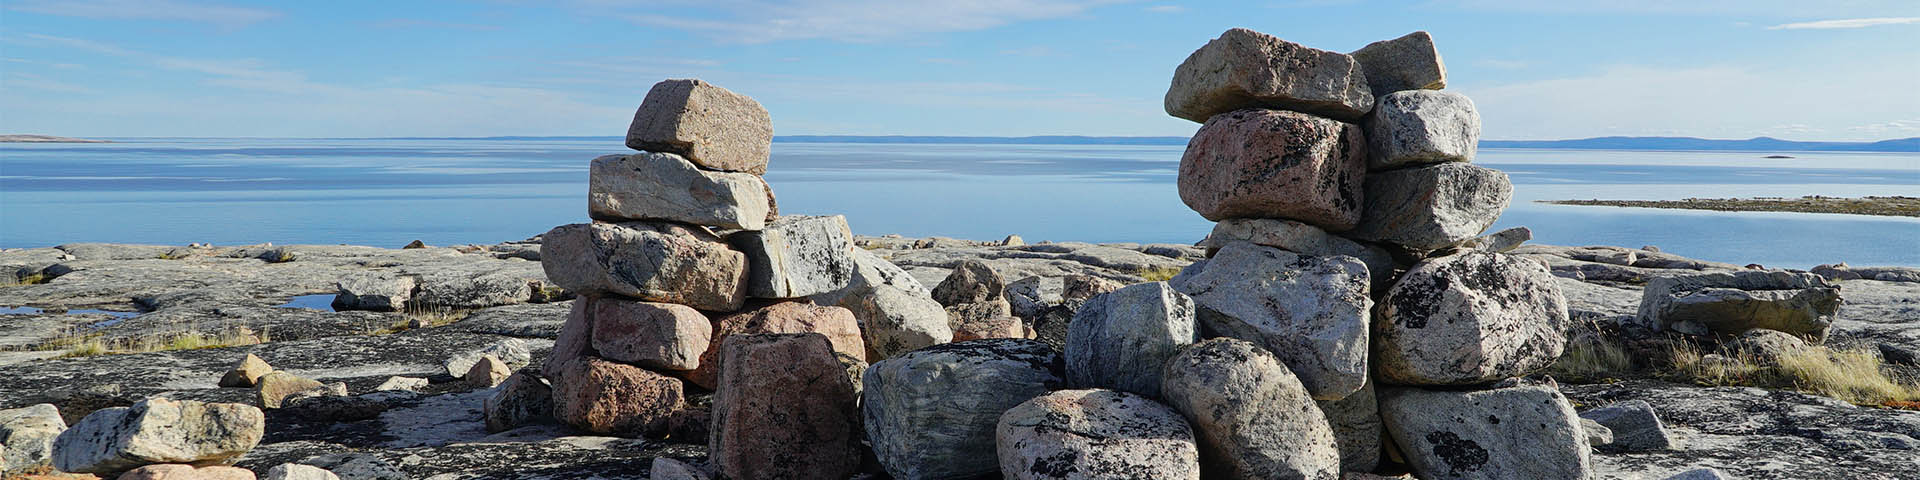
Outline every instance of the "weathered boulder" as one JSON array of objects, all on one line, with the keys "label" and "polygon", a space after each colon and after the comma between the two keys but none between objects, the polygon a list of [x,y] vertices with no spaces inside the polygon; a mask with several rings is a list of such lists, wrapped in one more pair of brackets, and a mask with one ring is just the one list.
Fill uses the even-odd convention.
[{"label": "weathered boulder", "polygon": [[681,304],[712,311],[736,311],[745,299],[745,283],[748,268],[745,255],[732,249],[706,229],[667,223],[626,222],[562,225],[544,234],[541,250],[542,266],[549,279],[566,289],[584,295],[614,294],[650,301]]},{"label": "weathered boulder", "polygon": [[1365,178],[1366,142],[1360,126],[1294,112],[1245,108],[1214,116],[1192,137],[1180,163],[1177,188],[1183,202],[1208,220],[1219,221],[1231,218],[1288,218],[1337,232],[1352,229],[1362,218],[1363,192],[1372,181]]},{"label": "weathered boulder", "polygon": [[1734,478],[1714,468],[1708,467],[1702,467],[1681,472],[1668,477],[1664,480],[1734,480]]},{"label": "weathered boulder", "polygon": [[1348,121],[1357,121],[1373,107],[1375,93],[1369,89],[1366,74],[1355,59],[1345,54],[1310,48],[1245,28],[1233,28],[1195,51],[1176,70],[1164,101],[1168,115],[1203,123],[1217,114],[1249,107],[1273,108],[1303,112]]},{"label": "weathered boulder", "polygon": [[812,305],[803,300],[775,302],[762,307],[722,317],[716,321],[712,338],[706,351],[701,354],[698,367],[682,376],[691,383],[710,389],[717,388],[724,358],[721,346],[725,339],[733,335],[756,334],[786,334],[819,333],[827,338],[835,351],[864,361],[867,350],[858,321],[847,308]]},{"label": "weathered boulder", "polygon": [[321,382],[296,376],[290,373],[277,371],[268,373],[258,378],[254,388],[260,408],[272,409],[280,408],[285,398],[300,392],[325,386]]},{"label": "weathered boulder", "polygon": [[1168,404],[1186,416],[1197,437],[1201,462],[1207,475],[1218,478],[1274,478],[1335,479],[1341,471],[1340,452],[1328,420],[1297,378],[1266,349],[1245,341],[1228,338],[1215,338],[1186,347],[1165,364],[1162,392]]},{"label": "weathered boulder", "polygon": [[1233,218],[1217,222],[1209,235],[1198,243],[1211,257],[1227,244],[1242,241],[1311,256],[1332,256],[1343,255],[1357,258],[1365,264],[1376,283],[1392,278],[1394,263],[1390,253],[1379,247],[1363,244],[1334,235],[1312,225],[1284,219],[1265,219]]},{"label": "weathered boulder", "polygon": [[1587,444],[1591,447],[1598,449],[1612,444],[1614,440],[1613,434],[1610,429],[1590,419],[1582,418],[1580,421],[1580,427],[1587,440]]},{"label": "weathered boulder", "polygon": [[707,471],[676,459],[665,457],[656,457],[650,466],[648,480],[710,480],[711,476]]},{"label": "weathered boulder", "polygon": [[1639,452],[1675,449],[1680,445],[1669,433],[1650,404],[1643,400],[1631,400],[1579,413],[1580,418],[1593,421],[1612,431],[1613,440],[1608,446],[1608,451]]},{"label": "weathered boulder", "polygon": [[955,342],[982,339],[1029,339],[1034,337],[1034,332],[1026,323],[1019,318],[1010,316],[995,316],[991,317],[970,317],[953,319],[951,324]]},{"label": "weathered boulder", "polygon": [[1374,383],[1370,381],[1360,389],[1342,399],[1317,402],[1332,429],[1339,451],[1341,470],[1349,472],[1372,472],[1378,465],[1382,452],[1382,427],[1378,411]]},{"label": "weathered boulder", "polygon": [[763,174],[769,161],[773,131],[770,117],[764,107],[751,98],[697,79],[670,79],[655,84],[649,91],[635,115],[626,137],[626,145],[636,150],[671,152],[685,155],[688,159],[708,169]]},{"label": "weathered boulder", "polygon": [[1236,241],[1222,248],[1213,258],[1190,267],[1167,283],[1191,297],[1198,307],[1198,322],[1208,334],[1247,340],[1273,353],[1292,370],[1316,400],[1337,400],[1359,389],[1366,382],[1368,370],[1369,291],[1370,275],[1364,263],[1347,256],[1320,257],[1297,255],[1288,251]]},{"label": "weathered boulder", "polygon": [[1409,270],[1379,301],[1372,323],[1372,368],[1381,381],[1392,384],[1430,385],[1475,384],[1524,375],[1550,365],[1562,354],[1570,321],[1566,301],[1545,265],[1513,255],[1471,252],[1426,260]]},{"label": "weathered boulder", "polygon": [[978,320],[1000,317],[1007,317],[1012,315],[1011,303],[1003,298],[974,303],[966,303],[951,305],[945,308],[949,317],[949,323],[956,328],[961,324]]},{"label": "weathered boulder", "polygon": [[672,153],[642,152],[630,155],[607,155],[593,159],[590,170],[588,202],[590,217],[605,221],[668,221],[731,229],[758,230],[765,226],[770,208],[765,183],[754,174],[702,170],[683,157]]},{"label": "weathered boulder", "polygon": [[1133,285],[1092,298],[1077,312],[1069,326],[1065,354],[1069,381],[1074,387],[1114,389],[1156,398],[1160,397],[1162,367],[1181,347],[1200,341],[1194,301],[1165,282],[1153,282]]},{"label": "weathered boulder", "polygon": [[315,466],[293,463],[288,463],[271,467],[261,480],[340,480],[339,476],[328,470]]},{"label": "weathered boulder", "polygon": [[1458,244],[1478,235],[1495,222],[1507,206],[1512,194],[1512,186],[1505,173],[1469,164],[1454,162],[1430,166],[1371,173],[1365,179],[1365,212],[1357,226],[1345,236],[1361,240],[1392,243],[1414,250],[1434,250]]},{"label": "weathered boulder", "polygon": [[1531,230],[1523,225],[1506,229],[1469,240],[1461,244],[1462,248],[1498,253],[1506,253],[1514,250],[1533,238]]},{"label": "weathered boulder", "polygon": [[534,298],[536,292],[544,290],[545,283],[529,272],[497,271],[448,271],[424,274],[418,279],[419,286],[408,303],[412,305],[443,309],[476,309],[504,305],[525,303]]},{"label": "weathered boulder", "polygon": [[221,387],[246,388],[253,387],[260,377],[272,372],[273,368],[263,360],[250,353],[235,363],[234,367],[223,375],[218,384]]},{"label": "weathered boulder", "polygon": [[1421,89],[1438,90],[1446,87],[1446,73],[1444,65],[1430,35],[1424,31],[1417,31],[1395,39],[1375,42],[1349,54],[1360,64],[1372,94],[1383,97],[1396,92]]},{"label": "weathered boulder", "polygon": [[29,470],[51,465],[55,439],[68,427],[53,404],[37,404],[28,407],[9,409],[0,409],[0,477],[9,477]]},{"label": "weathered boulder", "polygon": [[1093,296],[1122,288],[1124,284],[1111,280],[1084,274],[1072,274],[1063,276],[1031,276],[1006,284],[1005,295],[1013,315],[1032,322],[1041,316],[1049,309],[1056,306],[1064,306],[1069,310],[1076,310]]},{"label": "weathered boulder", "polygon": [[876,254],[861,248],[854,248],[851,257],[855,267],[854,274],[846,285],[836,290],[811,296],[815,304],[841,306],[855,302],[857,297],[869,295],[876,286],[888,286],[927,296],[931,291],[903,269]]},{"label": "weathered boulder", "polygon": [[553,415],[557,420],[585,431],[602,434],[657,435],[665,429],[667,420],[684,404],[682,386],[679,380],[629,365],[606,361],[595,357],[583,357],[567,363],[551,378],[552,386]]},{"label": "weathered boulder", "polygon": [[1741,270],[1737,271],[1674,276],[1661,276],[1648,279],[1636,319],[1641,325],[1656,330],[1668,330],[1697,335],[1712,333],[1737,334],[1756,328],[1775,330],[1805,337],[1816,342],[1823,341],[1838,312],[1841,302],[1840,287],[1829,284],[1824,278],[1814,274],[1769,270]]},{"label": "weathered boulder", "polygon": [[713,323],[703,314],[691,307],[675,304],[639,301],[615,297],[580,298],[575,302],[589,302],[587,313],[593,323],[591,330],[592,348],[601,358],[659,370],[684,371],[697,368],[702,354],[707,351],[713,336]]},{"label": "weathered boulder", "polygon": [[923,293],[917,293],[887,285],[874,285],[869,294],[853,298],[853,303],[842,302],[861,322],[865,342],[869,348],[867,360],[875,361],[927,346],[950,342],[953,336],[948,316],[941,304]]},{"label": "weathered boulder", "polygon": [[797,334],[732,335],[723,340],[720,382],[713,398],[712,429],[708,443],[709,458],[722,478],[846,478],[858,470],[861,460],[861,415],[853,389],[843,366],[835,359],[833,346],[823,334]]},{"label": "weathered boulder", "polygon": [[354,452],[352,453],[336,453],[307,458],[297,463],[323,468],[334,473],[344,480],[407,480],[411,478],[397,466],[371,453]]},{"label": "weathered boulder", "polygon": [[1004,412],[996,426],[997,454],[1002,475],[1009,480],[1125,478],[1139,479],[1194,480],[1201,478],[1198,453],[1192,430],[1176,411],[1144,397],[1123,392],[1095,389],[1058,391],[1030,399]]},{"label": "weathered boulder", "polygon": [[469,385],[480,388],[491,388],[504,382],[512,373],[512,369],[498,358],[492,355],[486,355],[472,365],[462,378]]},{"label": "weathered boulder", "polygon": [[131,406],[102,409],[92,413],[58,436],[53,447],[53,466],[61,472],[110,475],[155,463],[176,463],[211,465],[230,463],[259,443],[264,434],[264,415],[258,408],[240,404],[179,401],[155,397],[140,401]]},{"label": "weathered boulder", "polygon": [[320,388],[312,389],[289,396],[282,404],[285,411],[297,417],[318,422],[340,423],[345,422],[352,422],[377,418],[392,406],[379,396],[354,396],[346,395],[346,385],[342,383],[335,383]]},{"label": "weathered boulder", "polygon": [[931,291],[932,297],[943,305],[948,306],[985,302],[1001,299],[1005,288],[1005,280],[988,265],[978,260],[966,260],[953,267],[953,271]]},{"label": "weathered boulder", "polygon": [[750,266],[747,282],[749,295],[758,298],[795,298],[832,292],[841,289],[851,281],[857,268],[852,257],[852,234],[844,215],[826,216],[780,216],[760,231],[740,232],[727,237],[734,248],[746,254]]},{"label": "weathered boulder", "polygon": [[1388,170],[1427,164],[1449,162],[1471,162],[1476,152],[1481,129],[1481,121],[1472,101],[1463,94],[1431,90],[1406,90],[1383,95],[1364,123],[1368,142],[1368,168],[1373,171]]},{"label": "weathered boulder", "polygon": [[532,353],[525,340],[516,338],[507,338],[488,344],[483,347],[462,351],[451,356],[443,364],[446,373],[451,376],[462,378],[478,363],[487,356],[491,356],[500,361],[506,368],[511,369],[529,365],[532,360]]},{"label": "weathered boulder", "polygon": [[1379,409],[1386,430],[1417,477],[1436,479],[1504,479],[1527,478],[1585,479],[1593,476],[1589,448],[1568,400],[1550,386],[1517,386],[1478,391],[1435,391],[1409,387],[1390,387],[1380,390]]},{"label": "weathered boulder", "polygon": [[1762,365],[1777,366],[1783,358],[1806,351],[1810,346],[1801,337],[1773,330],[1757,328],[1744,332],[1727,345],[1729,349],[1740,352],[1745,352]]},{"label": "weathered boulder", "polygon": [[553,412],[553,395],[552,388],[548,381],[536,375],[529,369],[514,373],[502,383],[484,400],[482,411],[488,432],[500,432],[552,418]]},{"label": "weathered boulder", "polygon": [[994,428],[1003,413],[1019,404],[1065,384],[1061,354],[1032,340],[991,339],[935,345],[874,363],[865,373],[863,403],[865,429],[880,464],[896,479],[974,478],[999,471],[995,456]]},{"label": "weathered boulder", "polygon": [[206,466],[200,467],[184,464],[157,464],[140,467],[126,472],[118,476],[115,480],[256,480],[255,473],[245,469],[225,466]]},{"label": "weathered boulder", "polygon": [[396,276],[371,273],[358,273],[343,278],[336,283],[337,292],[331,304],[333,309],[341,310],[402,311],[413,295],[416,288],[416,279],[411,276]]}]

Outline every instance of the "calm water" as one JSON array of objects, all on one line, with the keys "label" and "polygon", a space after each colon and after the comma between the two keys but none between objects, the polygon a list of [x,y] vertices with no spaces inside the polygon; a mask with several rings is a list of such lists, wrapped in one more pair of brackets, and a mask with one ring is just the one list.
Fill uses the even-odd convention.
[{"label": "calm water", "polygon": [[[397,247],[415,239],[439,245],[524,239],[559,224],[585,221],[587,161],[599,154],[627,152],[617,139],[514,141],[466,140],[121,139],[115,144],[0,144],[0,247],[26,247],[85,241],[168,244],[343,243]],[[1529,225],[1541,244],[1659,245],[1664,251],[1713,260],[1795,268],[1842,260],[1857,265],[1920,265],[1920,219],[1789,213],[1732,213],[1544,205],[1540,199],[1675,199],[1689,197],[1920,195],[1920,154],[1794,153],[1795,159],[1761,159],[1765,153],[1526,150],[1483,150],[1475,162],[1510,173],[1517,187],[1514,203],[1494,228]],[[1028,239],[1191,243],[1204,235],[1211,225],[1181,204],[1173,184],[1180,146],[777,144],[769,174],[783,213],[846,214],[857,233],[992,239],[1014,232]]]}]

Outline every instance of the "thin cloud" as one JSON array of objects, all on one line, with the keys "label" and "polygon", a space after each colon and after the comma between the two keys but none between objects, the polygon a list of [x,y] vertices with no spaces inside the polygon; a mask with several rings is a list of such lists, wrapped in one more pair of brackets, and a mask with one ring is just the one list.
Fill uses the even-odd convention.
[{"label": "thin cloud", "polygon": [[984,30],[1020,22],[1071,17],[1082,14],[1093,8],[1121,0],[993,0],[974,2],[863,0],[800,0],[796,1],[730,0],[713,2],[697,9],[698,15],[645,13],[628,14],[624,17],[634,23],[703,33],[720,41],[752,44],[791,40],[821,39],[847,42],[866,43],[894,39],[919,34]]},{"label": "thin cloud", "polygon": [[1768,30],[1826,29],[1850,29],[1889,25],[1915,24],[1920,22],[1920,17],[1883,17],[1876,18],[1838,19],[1784,24],[1767,27]]},{"label": "thin cloud", "polygon": [[374,22],[370,25],[379,28],[401,29],[420,28],[431,28],[455,30],[482,31],[497,31],[504,28],[498,25],[465,23],[413,19],[397,18]]},{"label": "thin cloud", "polygon": [[11,10],[51,15],[102,19],[184,21],[215,24],[230,28],[243,26],[278,17],[280,13],[272,10],[176,0],[14,0],[6,7]]},{"label": "thin cloud", "polygon": [[1160,13],[1179,13],[1187,11],[1185,7],[1176,5],[1157,5],[1148,7],[1144,10],[1151,12]]}]

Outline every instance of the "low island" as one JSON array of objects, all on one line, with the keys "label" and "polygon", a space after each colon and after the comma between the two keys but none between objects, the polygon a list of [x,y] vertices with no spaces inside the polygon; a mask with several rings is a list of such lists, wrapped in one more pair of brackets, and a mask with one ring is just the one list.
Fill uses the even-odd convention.
[{"label": "low island", "polygon": [[1920,198],[1903,196],[1868,196],[1857,198],[1846,198],[1819,196],[1804,196],[1799,198],[1761,197],[1743,199],[1735,198],[1722,199],[1694,198],[1675,200],[1543,200],[1540,203],[1564,205],[1607,206],[1727,211],[1755,211],[1852,214],[1865,215],[1920,217]]},{"label": "low island", "polygon": [[114,143],[106,140],[87,139],[29,134],[0,134],[0,143]]}]

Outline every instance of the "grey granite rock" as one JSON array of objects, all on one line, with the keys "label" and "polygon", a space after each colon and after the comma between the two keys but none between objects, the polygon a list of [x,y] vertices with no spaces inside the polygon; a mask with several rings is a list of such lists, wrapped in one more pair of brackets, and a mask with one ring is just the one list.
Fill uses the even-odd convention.
[{"label": "grey granite rock", "polygon": [[490,355],[501,361],[509,368],[519,368],[530,364],[534,359],[527,341],[515,338],[509,338],[500,340],[486,346],[460,352],[448,358],[443,364],[448,375],[456,377],[463,377],[483,358]]},{"label": "grey granite rock", "polygon": [[405,309],[406,303],[412,296],[416,287],[416,281],[413,277],[403,276],[393,276],[370,273],[361,273],[341,279],[338,283],[338,292],[332,302],[332,307],[337,310],[399,311]]},{"label": "grey granite rock", "polygon": [[857,266],[853,257],[852,235],[844,216],[780,216],[762,230],[736,233],[727,238],[736,250],[746,253],[750,267],[747,282],[749,296],[760,298],[795,298],[834,292],[846,286],[854,277]]},{"label": "grey granite rock", "polygon": [[943,305],[950,306],[964,304],[985,302],[1003,298],[1006,280],[990,266],[977,260],[962,261],[953,267],[953,272],[949,275],[932,290],[932,297]]},{"label": "grey granite rock", "polygon": [[1446,87],[1446,69],[1429,33],[1422,31],[1417,31],[1395,39],[1375,42],[1349,54],[1361,65],[1372,93],[1377,96],[1384,96],[1400,91],[1422,89],[1440,90]]},{"label": "grey granite rock", "polygon": [[1597,449],[1611,445],[1614,441],[1614,435],[1610,429],[1590,419],[1582,418],[1580,422],[1581,429],[1585,436],[1589,446]]},{"label": "grey granite rock", "polygon": [[705,168],[763,174],[769,161],[773,131],[770,117],[764,107],[751,98],[697,79],[669,79],[655,84],[649,91],[635,115],[626,136],[626,145],[632,149],[680,153]]},{"label": "grey granite rock", "polygon": [[1339,451],[1341,471],[1362,472],[1372,471],[1378,466],[1382,453],[1382,426],[1378,411],[1376,391],[1373,382],[1369,381],[1365,386],[1342,399],[1317,402],[1332,429]]},{"label": "grey granite rock", "polygon": [[1517,386],[1487,390],[1441,391],[1407,387],[1386,387],[1380,391],[1379,408],[1387,432],[1418,477],[1436,479],[1495,479],[1528,478],[1583,479],[1594,475],[1587,441],[1567,398],[1548,386]]},{"label": "grey granite rock", "polygon": [[584,295],[614,294],[650,301],[682,304],[709,311],[736,311],[744,301],[748,263],[745,255],[732,249],[704,228],[665,223],[627,222],[576,224],[557,227],[543,236],[542,265],[548,277],[565,289]]},{"label": "grey granite rock", "polygon": [[1191,428],[1178,412],[1144,397],[1123,392],[1096,390],[1062,390],[1034,398],[1005,411],[996,425],[997,454],[1002,475],[1009,480],[1129,478],[1165,480],[1197,480],[1201,477],[1197,448]]},{"label": "grey granite rock", "polygon": [[1471,162],[1476,152],[1481,130],[1481,120],[1470,98],[1458,93],[1429,90],[1406,90],[1383,95],[1364,123],[1368,143],[1368,168],[1374,171],[1404,168],[1427,164],[1449,162]]},{"label": "grey granite rock", "polygon": [[59,411],[53,404],[36,404],[31,406],[12,409],[0,409],[0,476],[10,477],[28,470],[51,465],[55,439],[68,428]]},{"label": "grey granite rock", "polygon": [[1032,340],[987,339],[938,345],[917,350],[873,364],[865,373],[863,403],[866,431],[879,462],[894,478],[909,479],[971,478],[1000,471],[995,455],[994,428],[1003,412],[1064,384],[1063,360],[1057,351]]},{"label": "grey granite rock", "polygon": [[1322,257],[1306,256],[1244,242],[1227,244],[1211,260],[1187,269],[1167,283],[1191,298],[1198,307],[1198,321],[1209,335],[1243,339],[1272,352],[1289,367],[1316,400],[1338,400],[1359,389],[1367,381],[1369,313],[1373,303],[1368,294],[1369,276],[1366,266],[1354,258],[1344,256]]},{"label": "grey granite rock", "polygon": [[1817,342],[1823,340],[1835,319],[1842,302],[1840,288],[1830,285],[1824,278],[1814,274],[1769,270],[1742,270],[1732,272],[1654,277],[1648,280],[1636,319],[1642,325],[1655,330],[1669,330],[1698,335],[1710,333],[1737,334],[1753,328],[1764,328],[1802,336]]},{"label": "grey granite rock", "polygon": [[1444,163],[1439,165],[1371,173],[1365,180],[1365,205],[1359,225],[1346,234],[1349,238],[1395,244],[1416,250],[1433,250],[1459,244],[1480,234],[1497,220],[1511,198],[1512,186],[1505,173],[1464,163]]},{"label": "grey granite rock", "polygon": [[1076,314],[1069,327],[1065,352],[1068,378],[1073,386],[1106,388],[1134,393],[1153,398],[1160,396],[1162,366],[1183,346],[1197,342],[1200,338],[1195,319],[1194,301],[1162,281],[1134,285],[1092,298]]},{"label": "grey granite rock", "polygon": [[1613,440],[1608,447],[1616,451],[1633,452],[1671,449],[1678,446],[1677,442],[1669,433],[1650,404],[1643,400],[1631,400],[1579,413],[1581,418],[1593,421],[1608,428],[1612,432]]},{"label": "grey granite rock", "polygon": [[1194,52],[1176,69],[1164,102],[1168,115],[1203,123],[1213,115],[1243,108],[1256,107],[1286,109],[1354,122],[1372,108],[1375,98],[1359,62],[1345,54],[1310,48],[1245,28],[1234,28]]},{"label": "grey granite rock", "polygon": [[950,342],[953,337],[948,315],[941,304],[926,295],[882,284],[874,286],[869,294],[853,298],[851,303],[842,303],[843,308],[850,310],[860,322],[864,341],[868,348],[868,360],[876,361],[923,347]]},{"label": "grey granite rock", "polygon": [[1199,246],[1206,248],[1210,257],[1226,245],[1235,241],[1242,241],[1311,256],[1329,256],[1344,255],[1357,258],[1365,263],[1377,286],[1383,288],[1388,285],[1377,283],[1393,277],[1393,259],[1387,251],[1378,247],[1364,244],[1331,234],[1315,226],[1286,219],[1256,219],[1236,218],[1218,221],[1209,235],[1199,242]]},{"label": "grey granite rock", "polygon": [[1522,375],[1547,367],[1562,354],[1570,321],[1565,299],[1544,265],[1507,254],[1471,252],[1459,255],[1429,259],[1409,270],[1380,300],[1372,324],[1372,362],[1381,382],[1393,384],[1452,385],[1483,383]]},{"label": "grey granite rock", "polygon": [[145,465],[160,463],[181,463],[213,465],[230,463],[259,443],[264,433],[264,416],[258,408],[237,404],[210,404],[194,401],[177,401],[153,397],[130,406],[105,409],[94,412],[58,436],[54,445],[53,467],[64,472],[112,475]]},{"label": "grey granite rock", "polygon": [[1264,348],[1242,340],[1216,338],[1187,346],[1165,364],[1162,392],[1168,404],[1185,416],[1196,434],[1203,471],[1214,478],[1284,478],[1327,479],[1336,478],[1341,470],[1341,458],[1334,434],[1324,414],[1292,372]]},{"label": "grey granite rock", "polygon": [[631,155],[605,155],[592,160],[588,186],[589,214],[596,219],[610,221],[648,220],[677,222],[731,229],[758,230],[764,227],[771,210],[766,184],[754,174],[704,171],[683,157],[669,153],[644,152]]},{"label": "grey granite rock", "polygon": [[504,382],[493,388],[493,393],[487,397],[483,404],[483,413],[487,431],[497,433],[539,422],[552,420],[553,409],[552,388],[548,381],[529,368],[514,373]]}]

